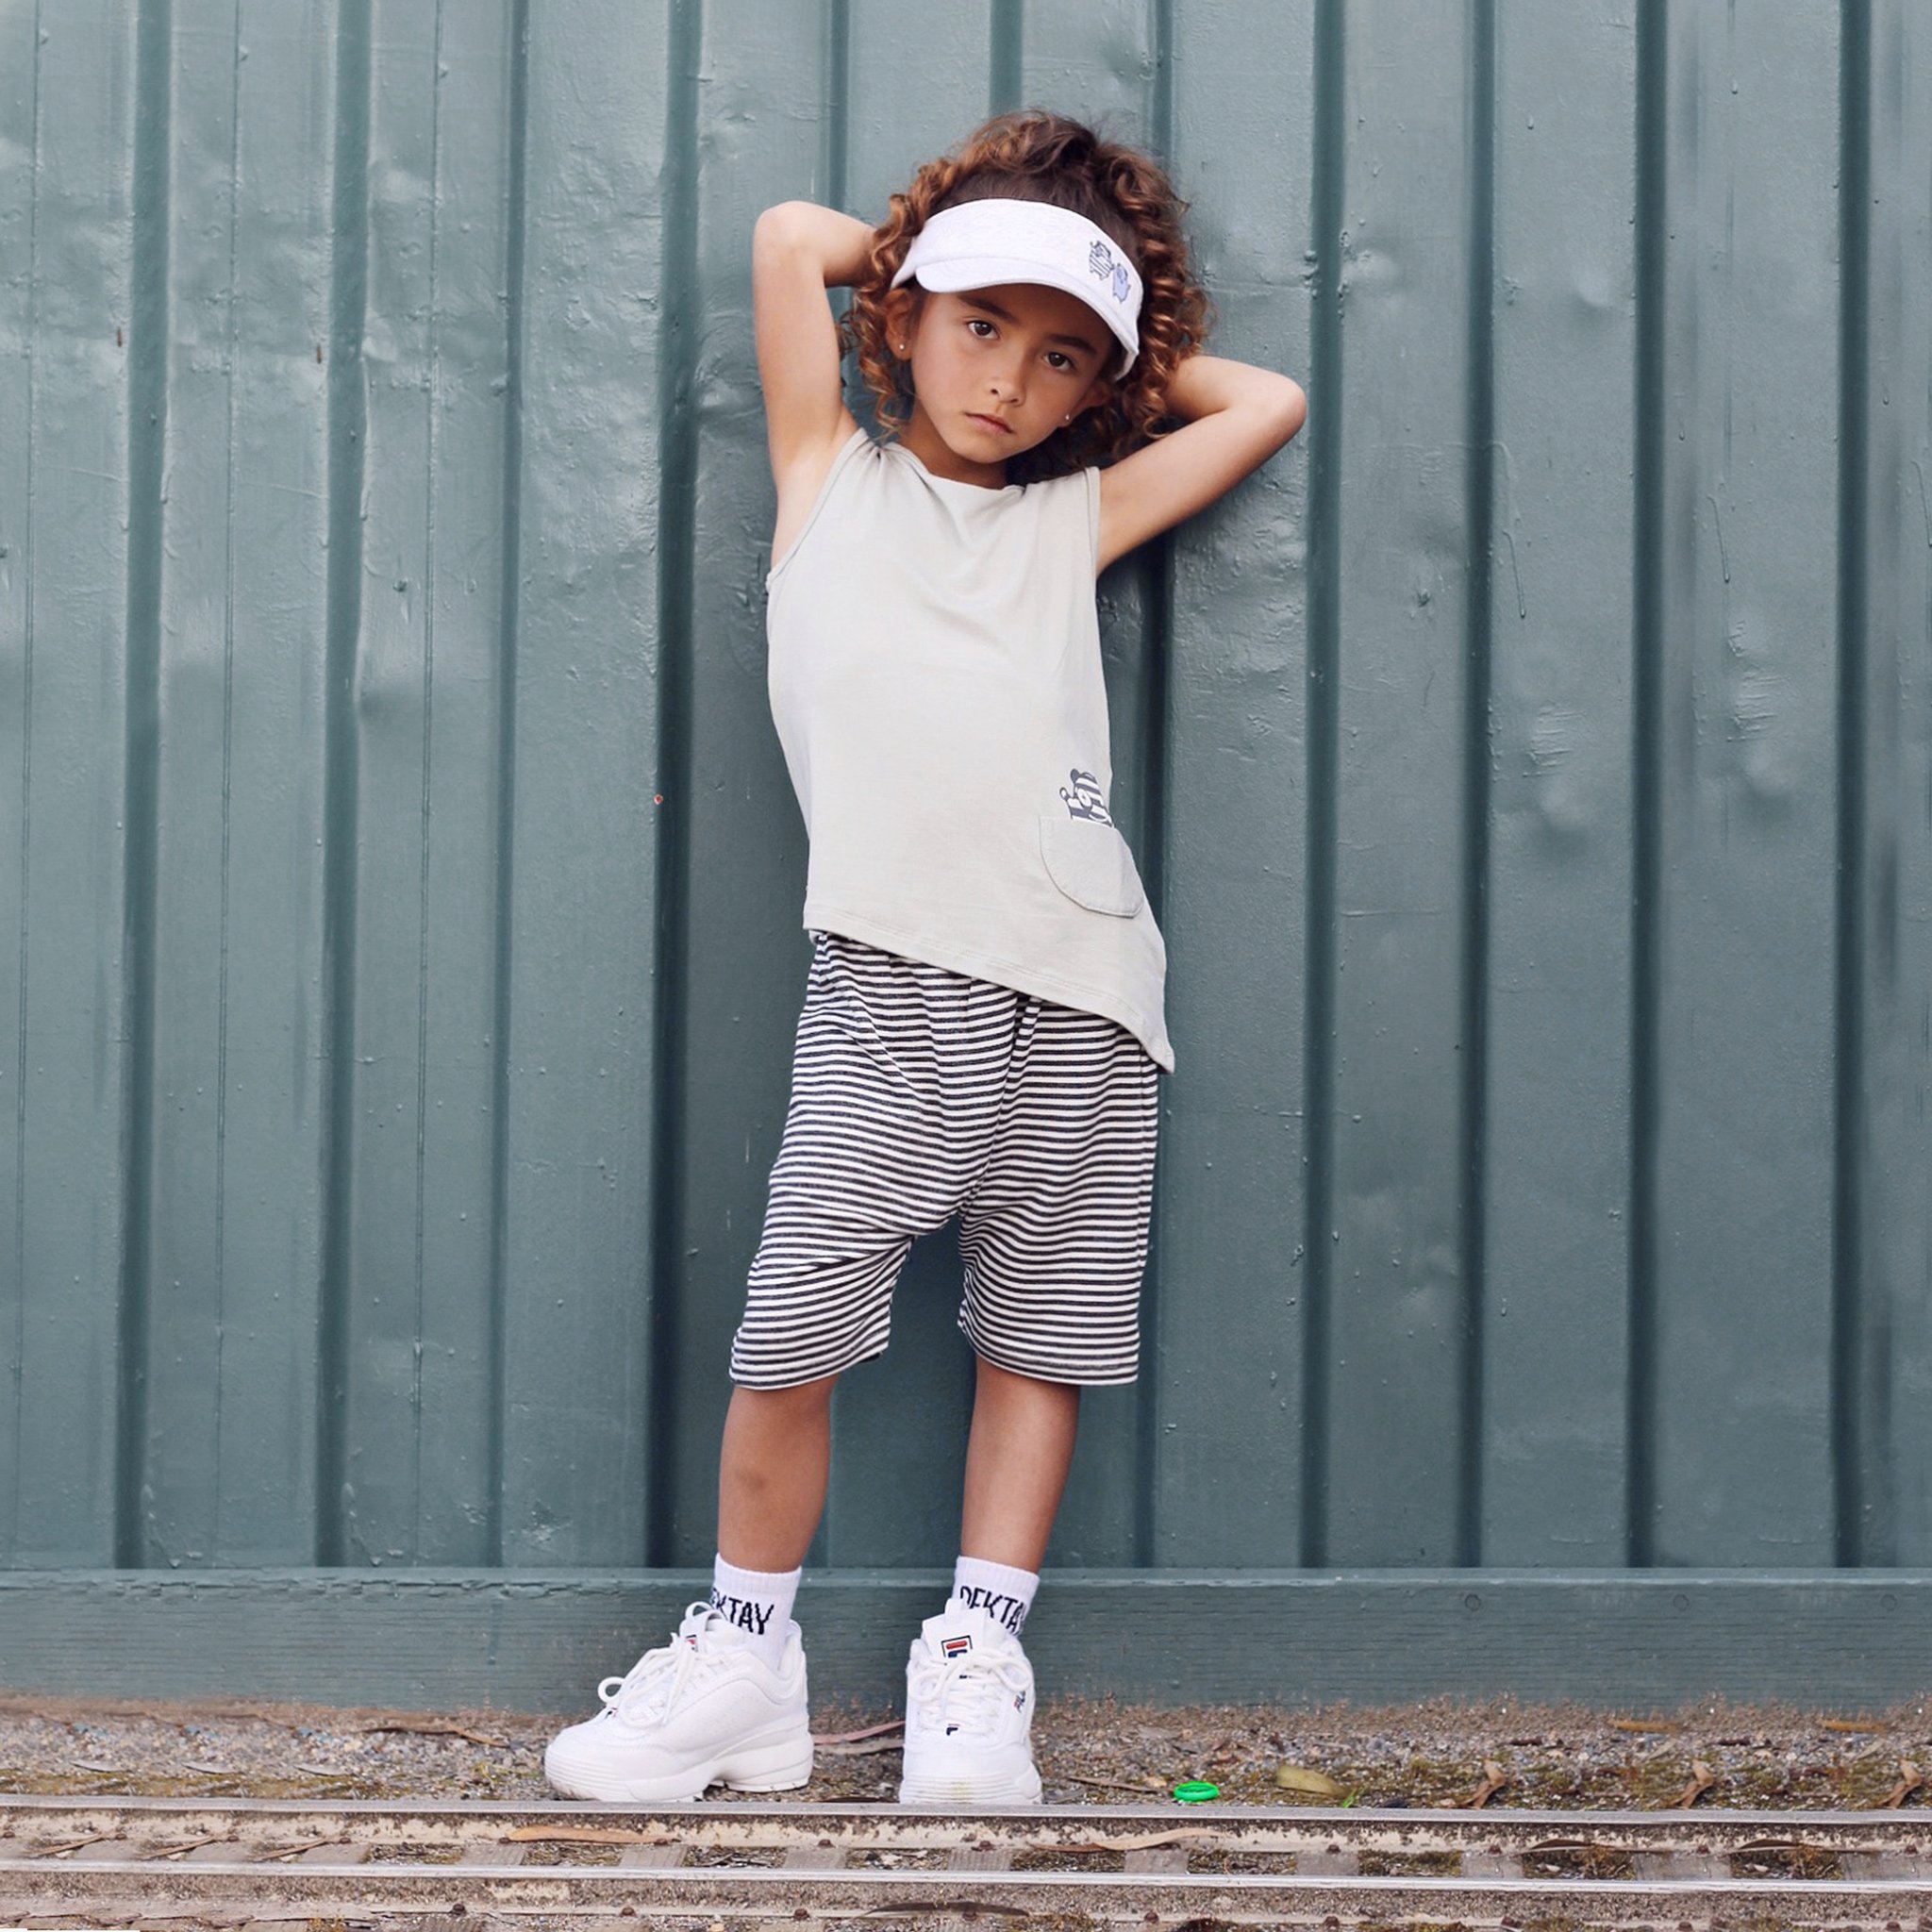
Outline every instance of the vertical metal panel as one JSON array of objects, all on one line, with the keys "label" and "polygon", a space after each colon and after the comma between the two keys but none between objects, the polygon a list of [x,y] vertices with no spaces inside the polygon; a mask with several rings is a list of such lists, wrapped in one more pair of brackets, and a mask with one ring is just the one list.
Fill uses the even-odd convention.
[{"label": "vertical metal panel", "polygon": [[[0,798],[5,801],[0,835],[0,902],[10,914],[0,948],[0,1193],[11,1195],[4,1227],[10,1240],[0,1307],[0,1442],[6,1442],[11,1481],[0,1485],[0,1532],[9,1552],[21,1544],[19,1526],[26,1304],[23,1290],[25,1227],[19,1189],[24,1152],[19,1130],[25,1064],[21,1035],[26,864],[24,806],[27,774],[25,724],[29,684],[27,582],[18,557],[24,535],[17,514],[0,515]],[[0,242],[16,276],[24,255],[32,279],[35,242],[31,182],[18,157],[34,157],[35,68],[33,21],[16,8],[0,16]],[[36,312],[15,301],[7,315],[6,333],[11,351],[0,364],[0,504],[25,506],[31,456],[31,342]]]},{"label": "vertical metal panel", "polygon": [[489,1324],[490,1135],[493,904],[491,807],[497,771],[493,682],[500,575],[487,566],[502,533],[504,338],[501,307],[508,8],[466,8],[458,29],[446,9],[384,3],[371,17],[360,586],[358,629],[354,822],[377,833],[363,840],[353,910],[353,990],[344,1008],[352,1074],[350,1139],[338,1182],[354,1207],[344,1261],[349,1378],[340,1514],[344,1560],[486,1560]]},{"label": "vertical metal panel", "polygon": [[663,530],[678,526],[659,491],[666,409],[688,409],[689,343],[702,318],[671,244],[683,214],[667,184],[689,179],[669,139],[669,8],[610,0],[562,14],[519,1],[517,56],[528,68],[510,158],[524,189],[506,282],[518,351],[509,377],[521,455],[504,541],[517,556],[499,689],[506,694],[498,890],[509,895],[496,947],[498,1106],[506,1110],[498,1157],[502,1562],[512,1565],[640,1563],[647,1559],[654,1446],[665,1440],[653,1381],[652,1325],[661,1315],[657,1089],[676,1026],[653,1027],[667,845],[662,811],[681,808],[660,774],[662,729],[686,640],[665,632]]},{"label": "vertical metal panel", "polygon": [[1657,1030],[1656,1326],[1640,1340],[1657,1361],[1655,1560],[1763,1565],[1829,1564],[1834,1554],[1830,1443],[1835,682],[1833,669],[1839,21],[1812,7],[1776,4],[1751,9],[1669,9],[1666,189],[1671,233],[1662,294],[1667,374],[1661,477],[1663,630],[1660,639],[1658,1009],[1637,1020]]},{"label": "vertical metal panel", "polygon": [[1330,1257],[1328,1473],[1324,1556],[1344,1565],[1457,1561],[1460,1371],[1464,1341],[1460,1166],[1460,893],[1468,889],[1461,808],[1469,528],[1461,452],[1470,433],[1463,318],[1471,297],[1464,233],[1470,190],[1469,122],[1487,108],[1488,77],[1472,72],[1466,9],[1440,8],[1396,28],[1386,9],[1347,13],[1342,258],[1346,305],[1342,361],[1331,387],[1332,428],[1347,448],[1341,491],[1337,783],[1328,827],[1334,844],[1335,1058],[1325,1106],[1335,1152]]},{"label": "vertical metal panel", "polygon": [[7,498],[0,531],[6,549],[7,843],[12,890],[4,941],[8,999],[6,1092],[0,1114],[6,1166],[5,1304],[11,1385],[0,1494],[8,1494],[12,1562],[46,1565],[110,1564],[116,1557],[117,1347],[129,1178],[125,1152],[131,1100],[125,1052],[131,994],[124,933],[130,738],[130,635],[145,592],[130,541],[130,447],[136,412],[158,398],[129,340],[137,22],[120,0],[99,0],[42,24],[40,9],[8,8],[5,90],[8,335]]},{"label": "vertical metal panel", "polygon": [[1630,937],[1632,840],[1632,386],[1636,347],[1635,165],[1638,8],[1501,8],[1495,73],[1494,435],[1488,622],[1490,666],[1487,1074],[1483,1126],[1482,1439],[1479,1557],[1485,1563],[1617,1564],[1626,1557],[1627,1348]]},{"label": "vertical metal panel", "polygon": [[[920,20],[871,0],[529,4],[529,0],[16,0],[0,11],[0,1560],[13,1566],[675,1566],[709,1557],[726,1352],[779,1139],[804,972],[804,838],[766,707],[762,591],[773,509],[750,327],[749,229],[763,205],[806,195],[868,214],[994,105],[1054,104],[1170,158],[1227,354],[1291,371],[1310,389],[1305,435],[1251,481],[1100,585],[1119,811],[1170,939],[1172,1033],[1141,1385],[1093,1395],[1052,1560],[1059,1566],[1820,1566],[1931,1561],[1932,514],[1926,509],[1932,36],[1911,5],[1310,1],[1282,8],[978,0]],[[950,1555],[971,1376],[950,1229],[915,1244],[887,1355],[840,1389],[833,1491],[814,1562],[900,1568]]]},{"label": "vertical metal panel", "polygon": [[145,1282],[148,1341],[132,1557],[144,1564],[301,1562],[312,1559],[313,1435],[288,1421],[312,1412],[321,1216],[319,1157],[325,1090],[315,1072],[323,865],[324,419],[331,76],[326,46],[289,12],[251,21],[225,0],[176,0],[157,78],[171,99],[165,195],[156,201],[166,259],[166,443],[153,794],[151,1071],[139,1141],[146,1150],[146,1248],[129,1258]]},{"label": "vertical metal panel", "polygon": [[[1307,560],[1307,464],[1280,460],[1175,535],[1167,641],[1166,784],[1161,909],[1169,949],[1171,1036],[1197,1077],[1170,1080],[1163,1091],[1154,1321],[1144,1367],[1147,1444],[1136,1479],[1149,1486],[1149,1534],[1138,1557],[1160,1565],[1211,1566],[1227,1560],[1227,1512],[1202,1503],[1229,1485],[1229,1472],[1267,1470],[1266,1482],[1239,1482],[1241,1563],[1288,1567],[1300,1560],[1303,1524],[1303,1367],[1307,1342],[1302,1015],[1306,995],[1301,888],[1309,801],[1305,782],[1307,629],[1299,579]],[[1280,195],[1241,192],[1251,157],[1276,147],[1301,158],[1315,150],[1315,6],[1272,8],[1264,34],[1238,6],[1190,13],[1174,62],[1174,166],[1192,200],[1191,236],[1228,353],[1308,377],[1312,186],[1303,164],[1285,170]]]},{"label": "vertical metal panel", "polygon": [[[662,1286],[677,1303],[680,1428],[668,1534],[670,1561],[709,1561],[715,1535],[715,1443],[728,1390],[723,1377],[691,1373],[696,1362],[724,1359],[738,1311],[727,1284],[741,1279],[758,1237],[765,1180],[784,1114],[790,1050],[810,951],[796,916],[803,829],[770,720],[763,641],[763,573],[769,564],[769,470],[752,341],[748,238],[759,209],[792,191],[823,197],[827,62],[825,25],[820,8],[774,9],[754,0],[726,0],[704,8],[698,53],[695,287],[702,300],[704,339],[694,345],[691,595],[686,895],[680,940],[685,999],[678,1030],[683,1083],[676,1250]],[[773,1131],[762,1164],[748,1157],[748,1133],[763,1123]],[[740,1095],[762,1095],[748,1116]]]},{"label": "vertical metal panel", "polygon": [[1861,342],[1858,386],[1843,401],[1858,416],[1865,524],[1846,559],[1845,587],[1863,639],[1858,737],[1842,775],[1857,790],[1864,834],[1854,878],[1860,995],[1855,1116],[1842,1125],[1858,1156],[1851,1191],[1839,1209],[1858,1237],[1849,1259],[1860,1306],[1848,1341],[1842,1398],[1854,1472],[1855,1520],[1842,1527],[1852,1561],[1921,1567],[1932,1561],[1932,1199],[1925,1181],[1932,1160],[1932,19],[1903,0],[1873,8],[1869,58],[1870,158],[1862,185],[1869,216],[1869,307],[1848,289],[1847,326]]}]

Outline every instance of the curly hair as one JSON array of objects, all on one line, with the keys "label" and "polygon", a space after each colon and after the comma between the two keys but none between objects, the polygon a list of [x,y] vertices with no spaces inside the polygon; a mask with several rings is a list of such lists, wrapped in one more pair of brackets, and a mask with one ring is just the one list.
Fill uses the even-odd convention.
[{"label": "curly hair", "polygon": [[874,397],[881,428],[891,437],[910,419],[910,369],[888,346],[883,301],[912,241],[933,214],[971,200],[1000,197],[1035,200],[1067,208],[1091,221],[1132,258],[1142,279],[1138,354],[1124,381],[1114,377],[1108,397],[1007,464],[1010,481],[1041,480],[1116,458],[1166,431],[1165,393],[1181,360],[1204,344],[1215,315],[1211,300],[1191,278],[1181,218],[1188,208],[1160,166],[1143,154],[1064,115],[1037,108],[1007,112],[985,121],[957,149],[922,166],[906,192],[890,195],[891,215],[874,231],[865,270],[839,328],[842,352],[856,350],[862,379]]}]

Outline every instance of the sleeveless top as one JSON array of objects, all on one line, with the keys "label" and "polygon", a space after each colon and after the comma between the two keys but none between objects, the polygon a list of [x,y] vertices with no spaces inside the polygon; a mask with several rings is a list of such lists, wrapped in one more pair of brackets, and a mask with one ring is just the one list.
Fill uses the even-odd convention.
[{"label": "sleeveless top", "polygon": [[841,447],[800,533],[766,575],[769,700],[810,843],[803,924],[1117,1021],[1166,1072],[1174,1066],[1163,1016],[1165,948],[1126,842],[1109,817],[1109,736],[1095,595],[1100,486],[1095,467],[1046,481],[990,489],[935,475],[902,443],[874,441],[861,426]]}]

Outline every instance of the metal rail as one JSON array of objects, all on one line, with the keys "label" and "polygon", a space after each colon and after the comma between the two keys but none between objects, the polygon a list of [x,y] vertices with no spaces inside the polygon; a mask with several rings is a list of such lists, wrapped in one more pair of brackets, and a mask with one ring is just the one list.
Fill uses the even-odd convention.
[{"label": "metal rail", "polygon": [[262,1922],[337,1917],[381,1926],[386,1915],[467,1914],[474,1924],[542,1919],[577,1927],[757,1926],[866,1923],[898,1926],[1008,1924],[1058,1913],[1057,1924],[1389,1925],[1456,1921],[1475,1928],[1549,1918],[1575,1927],[1724,1925],[1753,1910],[1794,1925],[1932,1932],[1932,1821],[1907,1812],[1481,1812],[1155,1806],[960,1812],[865,1807],[717,1803],[665,1807],[0,1796],[0,1925],[73,1912],[124,1924],[164,1913],[172,1923],[242,1908]]}]

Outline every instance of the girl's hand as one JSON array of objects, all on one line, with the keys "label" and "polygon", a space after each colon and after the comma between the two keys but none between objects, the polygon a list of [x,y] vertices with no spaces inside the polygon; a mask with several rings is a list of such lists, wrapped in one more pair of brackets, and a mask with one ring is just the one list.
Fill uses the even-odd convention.
[{"label": "girl's hand", "polygon": [[1181,361],[1163,399],[1169,413],[1184,419],[1184,427],[1151,442],[1101,472],[1100,551],[1097,567],[1102,570],[1126,552],[1211,504],[1293,438],[1307,418],[1307,395],[1288,375],[1198,352]]},{"label": "girl's hand", "polygon": [[756,223],[752,248],[755,338],[766,415],[769,452],[779,500],[774,556],[786,548],[788,524],[801,524],[839,448],[858,426],[843,401],[838,330],[824,293],[829,286],[847,286],[862,274],[874,231],[862,221],[808,202],[792,201],[768,208]]}]

